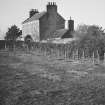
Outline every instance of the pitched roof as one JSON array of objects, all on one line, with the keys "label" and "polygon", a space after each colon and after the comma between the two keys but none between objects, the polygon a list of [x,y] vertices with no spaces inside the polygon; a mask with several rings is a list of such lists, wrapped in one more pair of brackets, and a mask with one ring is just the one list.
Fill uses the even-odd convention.
[{"label": "pitched roof", "polygon": [[53,34],[53,37],[57,37],[55,38],[61,37],[69,30],[65,29],[58,29],[60,30],[56,30]]},{"label": "pitched roof", "polygon": [[33,21],[34,20],[39,20],[42,16],[46,14],[46,12],[39,12],[41,13],[37,13],[30,18],[27,18],[24,22],[23,20],[22,24]]},{"label": "pitched roof", "polygon": [[65,18],[58,13],[57,12],[58,15],[56,16],[58,16],[64,20],[65,22]]}]

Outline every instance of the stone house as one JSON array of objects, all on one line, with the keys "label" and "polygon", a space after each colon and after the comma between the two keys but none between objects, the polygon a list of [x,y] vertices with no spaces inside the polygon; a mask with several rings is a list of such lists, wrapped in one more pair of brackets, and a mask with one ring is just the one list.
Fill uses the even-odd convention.
[{"label": "stone house", "polygon": [[34,9],[36,10],[32,9],[34,10],[30,11],[30,15],[28,19],[27,19],[23,22],[22,23],[22,34],[24,38],[28,35],[30,35],[34,41],[38,41],[45,40],[52,38],[56,38],[58,35],[56,37],[56,34],[53,34],[57,31],[55,30],[60,30],[65,29],[65,20],[57,11],[57,6],[55,2],[49,2],[46,7],[46,12],[40,12],[39,14],[38,10]]}]

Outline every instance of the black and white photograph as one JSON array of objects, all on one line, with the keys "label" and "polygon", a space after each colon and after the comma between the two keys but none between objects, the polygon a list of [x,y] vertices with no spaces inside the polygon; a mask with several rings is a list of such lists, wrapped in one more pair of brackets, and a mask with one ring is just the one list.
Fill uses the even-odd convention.
[{"label": "black and white photograph", "polygon": [[0,0],[0,105],[105,105],[105,0]]}]

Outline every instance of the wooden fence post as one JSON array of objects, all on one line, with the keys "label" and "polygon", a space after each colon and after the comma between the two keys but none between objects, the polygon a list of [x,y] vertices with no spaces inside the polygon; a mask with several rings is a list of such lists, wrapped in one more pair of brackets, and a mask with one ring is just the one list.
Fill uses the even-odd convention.
[{"label": "wooden fence post", "polygon": [[104,54],[104,64],[105,62],[105,52]]},{"label": "wooden fence post", "polygon": [[93,60],[92,58],[93,64],[95,64],[95,54],[93,50],[93,58],[92,56]]},{"label": "wooden fence post", "polygon": [[99,58],[99,54],[97,49],[97,61],[98,65],[100,61]]}]

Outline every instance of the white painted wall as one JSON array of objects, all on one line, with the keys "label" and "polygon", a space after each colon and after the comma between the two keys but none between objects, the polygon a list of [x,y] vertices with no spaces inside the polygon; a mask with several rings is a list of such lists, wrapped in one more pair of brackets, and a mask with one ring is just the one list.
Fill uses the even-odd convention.
[{"label": "white painted wall", "polygon": [[35,21],[24,23],[22,27],[22,34],[23,38],[27,36],[27,35],[31,35],[31,37],[32,37],[34,41],[39,41],[40,36],[38,35],[40,35],[39,30],[39,20],[35,20]]}]

